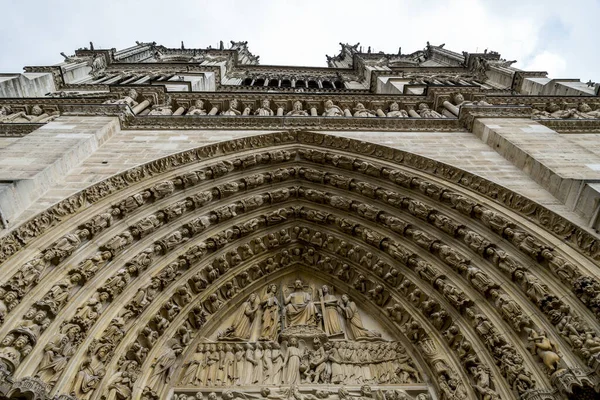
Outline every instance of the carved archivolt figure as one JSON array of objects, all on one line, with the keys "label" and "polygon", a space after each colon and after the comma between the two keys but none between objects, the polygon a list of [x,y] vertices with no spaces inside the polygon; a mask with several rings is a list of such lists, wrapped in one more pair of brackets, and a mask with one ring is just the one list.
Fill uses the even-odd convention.
[{"label": "carved archivolt figure", "polygon": [[262,322],[262,326],[260,336],[260,340],[268,340],[275,341],[277,337],[280,327],[280,305],[277,296],[277,286],[273,284],[267,288],[265,296],[261,302],[261,308],[263,309]]},{"label": "carved archivolt figure", "polygon": [[550,340],[545,333],[528,328],[524,328],[528,333],[528,340],[531,344],[530,349],[532,354],[537,354],[541,359],[544,364],[551,372],[555,372],[558,368],[560,360],[561,359],[558,353],[558,348],[554,341]]},{"label": "carved archivolt figure", "polygon": [[362,321],[355,303],[351,301],[348,295],[344,294],[338,305],[346,321],[352,337],[355,340],[375,338],[381,337],[381,333],[374,331],[370,331],[363,326]]},{"label": "carved archivolt figure", "polygon": [[128,400],[132,398],[133,385],[137,379],[138,373],[138,368],[139,364],[135,361],[126,361],[125,363],[117,373],[113,375],[108,388],[108,395],[106,396],[106,400]]},{"label": "carved archivolt figure", "polygon": [[57,381],[67,364],[69,359],[75,354],[77,348],[80,331],[79,327],[75,325],[67,325],[64,333],[59,334],[44,347],[44,354],[37,373],[41,379],[48,383],[54,383]]},{"label": "carved archivolt figure", "polygon": [[183,350],[178,343],[174,343],[171,345],[167,345],[164,349],[162,354],[161,354],[153,365],[154,368],[153,373],[150,377],[147,385],[155,391],[161,387],[163,383],[168,383],[173,374],[173,370],[178,356]]}]

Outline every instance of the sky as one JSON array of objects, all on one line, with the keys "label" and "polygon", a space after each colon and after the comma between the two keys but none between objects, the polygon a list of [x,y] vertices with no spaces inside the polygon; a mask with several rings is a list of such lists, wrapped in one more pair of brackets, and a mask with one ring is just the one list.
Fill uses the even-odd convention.
[{"label": "sky", "polygon": [[125,48],[134,45],[135,41],[154,42],[169,47],[179,47],[182,40],[187,48],[218,47],[219,41],[248,41],[250,52],[260,56],[260,65],[277,65],[326,66],[326,54],[332,56],[339,53],[339,42],[360,43],[365,51],[370,45],[375,52],[397,53],[399,46],[405,55],[424,48],[427,42],[458,52],[480,52],[485,49],[497,51],[507,60],[517,60],[515,67],[527,70],[547,71],[550,78],[572,78],[600,82],[600,19],[600,0],[389,0],[385,1],[373,0],[269,0],[178,0],[174,1],[154,0],[135,1],[131,0],[0,0],[3,17],[0,26],[0,73],[21,72],[25,65],[53,65],[63,60],[59,53],[73,54],[75,49],[88,46],[91,40],[96,48]]}]

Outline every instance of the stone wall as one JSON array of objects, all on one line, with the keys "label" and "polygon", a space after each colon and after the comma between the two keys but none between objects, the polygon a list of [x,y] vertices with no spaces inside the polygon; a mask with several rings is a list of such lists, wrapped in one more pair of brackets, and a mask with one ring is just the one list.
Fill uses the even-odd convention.
[{"label": "stone wall", "polygon": [[[600,134],[561,135],[529,119],[483,119],[476,122],[473,132],[335,132],[336,135],[368,141],[416,153],[467,170],[513,190],[587,227],[597,207],[597,187],[593,181],[600,179]],[[68,196],[90,185],[134,166],[177,152],[203,145],[246,136],[267,133],[262,131],[162,130],[120,130],[117,118],[101,117],[62,117],[21,139],[5,138],[0,143],[0,178],[5,184],[0,200],[5,217],[14,226]]]}]

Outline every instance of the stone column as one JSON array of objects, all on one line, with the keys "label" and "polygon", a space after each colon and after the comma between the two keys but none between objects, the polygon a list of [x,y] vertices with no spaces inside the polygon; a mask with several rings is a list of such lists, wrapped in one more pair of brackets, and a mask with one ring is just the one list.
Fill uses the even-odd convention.
[{"label": "stone column", "polygon": [[459,108],[448,101],[447,100],[443,102],[443,106],[455,116],[458,116],[459,114],[460,109]]},{"label": "stone column", "polygon": [[279,116],[283,116],[285,112],[285,108],[286,104],[285,102],[276,102],[275,104],[277,108],[276,115]]},{"label": "stone column", "polygon": [[346,103],[340,102],[340,109],[341,107],[344,113],[344,116],[348,117],[352,117],[351,107],[351,103]]},{"label": "stone column", "polygon": [[149,100],[146,99],[133,108],[132,112],[136,115],[140,114],[143,110],[144,110],[151,104]]},{"label": "stone column", "polygon": [[415,118],[421,118],[421,116],[415,111],[414,106],[415,105],[408,105],[406,106],[407,110],[409,116]]}]

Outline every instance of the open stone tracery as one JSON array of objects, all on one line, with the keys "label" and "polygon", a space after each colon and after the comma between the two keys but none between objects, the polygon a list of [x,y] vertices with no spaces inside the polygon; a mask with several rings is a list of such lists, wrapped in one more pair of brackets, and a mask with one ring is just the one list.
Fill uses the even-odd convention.
[{"label": "open stone tracery", "polygon": [[[558,172],[561,160],[550,163],[540,151],[514,164],[545,173],[527,178],[541,195],[504,180],[493,170],[483,177],[474,167],[429,151],[428,135],[477,134],[464,148],[480,149],[480,139],[501,154],[529,151],[526,135],[549,135],[570,151],[574,145],[557,132],[586,134],[590,144],[584,163],[594,170],[597,155],[592,143],[600,128],[598,86],[578,86],[570,80],[568,91],[542,73],[517,70],[495,52],[461,55],[433,45],[409,54],[363,53],[358,45],[343,44],[339,55],[327,58],[328,68],[260,66],[245,42],[231,42],[231,49],[169,49],[154,43],[140,43],[123,51],[81,49],[56,67],[28,67],[48,96],[15,82],[16,95],[0,84],[0,135],[15,142],[0,145],[0,166],[13,150],[26,159],[37,141],[55,131],[81,143],[57,152],[54,164],[25,182],[0,183],[0,265],[0,399],[158,400],[163,399],[427,400],[501,399],[552,400],[597,398],[600,391],[600,299],[597,174]],[[127,144],[173,131],[184,144],[137,157]],[[80,186],[60,186],[71,178],[69,167],[85,170],[87,161],[72,163],[63,156],[70,151],[82,158],[90,151],[94,176]],[[140,161],[102,175],[98,157],[114,160],[122,155]],[[36,209],[35,185],[60,190],[60,198]],[[102,147],[133,133],[112,156]],[[215,134],[201,144],[187,137],[197,132]],[[47,178],[51,171],[64,171],[64,178]],[[423,138],[418,151],[406,144]],[[457,158],[474,156],[463,148]],[[13,197],[23,203],[7,207]],[[555,204],[572,205],[574,213]]]}]

